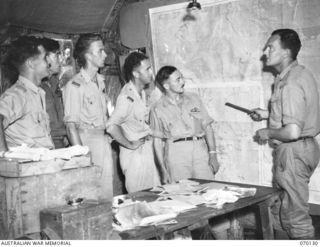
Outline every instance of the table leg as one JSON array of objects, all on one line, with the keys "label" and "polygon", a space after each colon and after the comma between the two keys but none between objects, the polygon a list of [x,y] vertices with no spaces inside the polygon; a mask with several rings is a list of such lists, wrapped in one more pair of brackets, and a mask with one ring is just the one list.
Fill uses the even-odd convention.
[{"label": "table leg", "polygon": [[272,222],[271,218],[270,205],[269,201],[265,201],[258,204],[257,205],[257,227],[260,232],[262,240],[263,239],[274,239],[274,235]]}]

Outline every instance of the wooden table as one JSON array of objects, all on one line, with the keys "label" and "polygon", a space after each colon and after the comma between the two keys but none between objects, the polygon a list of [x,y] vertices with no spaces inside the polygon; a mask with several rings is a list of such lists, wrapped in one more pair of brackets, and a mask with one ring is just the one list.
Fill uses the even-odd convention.
[{"label": "wooden table", "polygon": [[[181,213],[176,217],[177,223],[175,224],[140,227],[133,229],[121,232],[120,235],[122,239],[148,239],[156,237],[161,239],[166,233],[170,233],[185,228],[192,230],[207,223],[209,219],[222,215],[235,212],[243,208],[251,206],[257,208],[257,228],[260,230],[262,239],[274,239],[273,229],[270,218],[270,205],[278,195],[280,191],[274,188],[262,186],[214,181],[215,182],[231,185],[235,185],[246,188],[251,187],[258,189],[255,195],[251,197],[242,198],[237,201],[238,202],[225,204],[222,209],[216,209],[200,205],[195,209]],[[133,200],[146,201],[154,201],[158,196],[152,192],[144,191],[142,192],[137,192],[129,194]],[[213,182],[211,181],[201,180],[195,180],[201,183]]]}]

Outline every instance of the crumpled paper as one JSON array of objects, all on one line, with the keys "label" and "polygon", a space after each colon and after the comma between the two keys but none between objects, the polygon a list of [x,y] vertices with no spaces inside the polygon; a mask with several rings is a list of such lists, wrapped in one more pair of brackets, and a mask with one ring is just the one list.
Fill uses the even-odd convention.
[{"label": "crumpled paper", "polygon": [[15,147],[11,147],[10,146],[9,151],[4,152],[0,152],[0,157],[21,159],[33,161],[47,160],[51,160],[57,158],[68,160],[69,160],[74,156],[82,155],[86,155],[89,151],[89,149],[87,146],[83,146],[77,145],[66,148],[65,148],[50,150],[46,148],[31,148],[26,145],[27,144],[23,144],[20,146]]}]

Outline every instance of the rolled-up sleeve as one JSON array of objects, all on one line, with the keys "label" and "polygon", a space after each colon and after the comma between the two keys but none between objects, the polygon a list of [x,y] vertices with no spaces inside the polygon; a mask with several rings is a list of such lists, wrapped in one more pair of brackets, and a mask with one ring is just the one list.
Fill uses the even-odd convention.
[{"label": "rolled-up sleeve", "polygon": [[163,126],[161,122],[161,119],[157,116],[156,109],[153,107],[150,112],[150,127],[153,133],[153,136],[157,138],[164,138],[164,131]]},{"label": "rolled-up sleeve", "polygon": [[1,96],[0,101],[0,114],[3,115],[4,119],[3,123],[5,128],[11,123],[22,117],[22,113],[23,109],[25,103],[23,95],[19,94],[16,90],[15,92],[17,93],[11,92],[6,92]]},{"label": "rolled-up sleeve", "polygon": [[304,98],[304,93],[302,88],[297,85],[287,85],[283,88],[282,95],[282,109],[283,113],[282,120],[284,125],[291,124],[296,124],[301,128],[305,127],[304,126],[305,113],[307,112],[306,106],[306,102]]},{"label": "rolled-up sleeve", "polygon": [[71,80],[66,86],[64,90],[63,89],[64,107],[64,113],[65,111],[64,122],[67,123],[73,122],[75,123],[79,123],[80,118],[81,100],[81,93],[80,86],[71,84],[73,83],[72,82]]},{"label": "rolled-up sleeve", "polygon": [[204,131],[206,129],[208,125],[214,122],[213,118],[211,118],[207,110],[203,104],[202,100],[198,97],[197,98],[198,102],[200,109],[200,110],[202,114],[202,120],[201,125]]},{"label": "rolled-up sleeve", "polygon": [[131,104],[130,99],[126,98],[128,97],[124,95],[119,95],[117,99],[116,105],[114,111],[113,111],[111,116],[108,121],[107,120],[106,127],[107,129],[113,125],[119,125],[123,124],[126,120],[128,118],[130,105],[128,104]]}]

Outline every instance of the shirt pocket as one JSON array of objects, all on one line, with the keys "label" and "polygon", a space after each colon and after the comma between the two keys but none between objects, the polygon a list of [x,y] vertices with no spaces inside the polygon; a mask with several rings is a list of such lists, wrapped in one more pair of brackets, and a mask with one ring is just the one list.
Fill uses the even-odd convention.
[{"label": "shirt pocket", "polygon": [[271,105],[270,112],[270,117],[277,122],[281,122],[282,116],[281,96],[281,91],[280,90],[274,93],[273,93],[270,99],[270,107]]},{"label": "shirt pocket", "polygon": [[33,136],[37,137],[40,136],[44,136],[45,134],[45,130],[48,126],[47,120],[45,116],[40,112],[32,112],[31,114],[30,112],[32,123],[33,121],[33,126],[35,126],[35,127],[29,130],[34,133],[28,133],[31,134]]},{"label": "shirt pocket", "polygon": [[83,101],[84,107],[84,115],[90,119],[96,118],[99,114],[100,112],[99,97],[95,96],[97,95],[90,94],[88,95],[84,95],[84,103]]},{"label": "shirt pocket", "polygon": [[135,105],[133,108],[133,119],[143,125],[145,124],[149,124],[149,113],[146,107],[142,105]]}]

